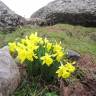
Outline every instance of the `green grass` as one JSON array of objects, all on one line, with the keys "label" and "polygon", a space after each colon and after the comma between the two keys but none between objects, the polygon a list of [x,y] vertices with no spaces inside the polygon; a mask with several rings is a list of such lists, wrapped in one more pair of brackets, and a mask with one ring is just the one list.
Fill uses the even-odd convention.
[{"label": "green grass", "polygon": [[34,27],[26,26],[21,28],[17,28],[17,30],[11,33],[7,34],[8,33],[4,34],[2,31],[0,34],[0,46],[8,45],[7,44],[7,43],[15,40],[19,40],[21,37],[25,37],[25,36],[30,34],[34,32],[38,32],[40,36],[47,37],[50,39],[54,40],[56,39],[58,41],[62,41],[62,45],[66,48],[68,49],[72,49],[77,51],[81,53],[89,53],[93,55],[96,55],[96,28],[91,28],[79,26],[74,26],[66,24],[58,24],[53,26],[47,27]]},{"label": "green grass", "polygon": [[[26,37],[24,36],[29,35],[34,32],[38,32],[39,35],[43,37],[47,37],[52,40],[53,40],[57,39],[55,40],[60,41],[62,42],[62,46],[66,49],[70,49],[75,50],[81,53],[82,54],[83,54],[87,53],[95,57],[96,59],[96,28],[89,27],[75,26],[70,25],[66,24],[57,24],[57,25],[46,27],[37,27],[25,26],[21,28],[17,28],[16,31],[15,31],[11,33],[7,33],[9,34],[2,32],[0,32],[0,47],[2,47],[8,44],[8,42],[11,42],[15,40],[17,41],[21,39],[19,38]],[[25,82],[21,84],[21,85],[17,90],[12,96],[58,96],[53,92],[50,93],[47,89],[47,87],[42,87],[44,88],[38,87],[38,84],[37,84],[32,81],[32,82],[31,86],[30,84]]]}]

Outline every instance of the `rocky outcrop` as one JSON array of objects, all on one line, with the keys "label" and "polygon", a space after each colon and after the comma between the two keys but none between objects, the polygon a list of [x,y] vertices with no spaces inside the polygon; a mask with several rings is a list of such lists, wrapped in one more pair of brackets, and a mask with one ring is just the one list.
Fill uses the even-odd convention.
[{"label": "rocky outcrop", "polygon": [[20,82],[20,76],[19,69],[14,61],[10,55],[10,54],[7,47],[3,47],[5,48],[0,49],[0,96],[9,96],[17,87]]},{"label": "rocky outcrop", "polygon": [[52,25],[58,23],[66,23],[75,24],[79,24],[87,26],[96,26],[96,1],[94,0],[56,0],[50,3],[46,6],[40,9],[31,16],[31,18],[38,18],[43,19],[47,21],[47,25]]},{"label": "rocky outcrop", "polygon": [[5,30],[5,31],[9,29],[9,31],[13,31],[15,27],[17,27],[19,25],[23,25],[25,23],[25,19],[24,18],[20,16],[15,13],[10,9],[0,0],[0,30]]}]

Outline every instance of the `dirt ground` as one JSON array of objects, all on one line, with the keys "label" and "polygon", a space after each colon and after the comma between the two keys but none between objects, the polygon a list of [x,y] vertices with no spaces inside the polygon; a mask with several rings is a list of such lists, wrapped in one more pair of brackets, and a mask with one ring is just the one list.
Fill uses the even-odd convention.
[{"label": "dirt ground", "polygon": [[67,86],[64,86],[64,82],[62,80],[61,82],[61,96],[96,96],[96,65],[92,57],[93,56],[91,56],[88,54],[84,54],[84,56],[83,54],[79,60],[78,59],[77,66],[78,66],[84,71],[86,75],[84,76],[83,80],[79,80],[72,85],[70,86],[71,85]]}]

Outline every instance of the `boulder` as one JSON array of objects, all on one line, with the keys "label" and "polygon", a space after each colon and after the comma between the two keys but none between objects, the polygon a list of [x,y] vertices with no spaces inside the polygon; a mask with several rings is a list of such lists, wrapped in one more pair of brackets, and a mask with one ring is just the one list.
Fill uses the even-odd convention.
[{"label": "boulder", "polygon": [[74,24],[78,24],[86,26],[96,26],[96,0],[56,0],[52,2],[40,9],[36,12],[33,14],[32,14],[31,18],[38,18],[43,19],[47,21],[47,25],[52,25],[58,23],[65,23]]},{"label": "boulder", "polygon": [[[18,15],[10,9],[0,0],[0,30],[2,31],[13,31],[15,28],[16,27],[20,25],[24,25],[25,21],[25,19],[19,15]],[[8,29],[9,29],[10,30],[8,30]]]},{"label": "boulder", "polygon": [[20,82],[20,75],[18,66],[16,64],[10,55],[9,50],[8,52],[8,47],[3,47],[5,48],[0,49],[0,96],[9,96],[11,93],[12,95],[12,93],[18,86]]}]

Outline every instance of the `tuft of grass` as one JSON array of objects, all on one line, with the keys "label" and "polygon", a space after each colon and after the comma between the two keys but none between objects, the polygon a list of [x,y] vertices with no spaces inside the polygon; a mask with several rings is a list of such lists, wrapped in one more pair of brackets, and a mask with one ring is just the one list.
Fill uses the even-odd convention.
[{"label": "tuft of grass", "polygon": [[16,88],[18,89],[14,92],[14,94],[10,96],[59,96],[56,91],[49,91],[48,87],[46,86],[48,85],[42,86],[41,86],[40,82],[36,81],[38,80],[37,76],[36,78],[33,78],[32,81],[27,80],[23,80],[23,81],[19,87],[20,88]]}]

